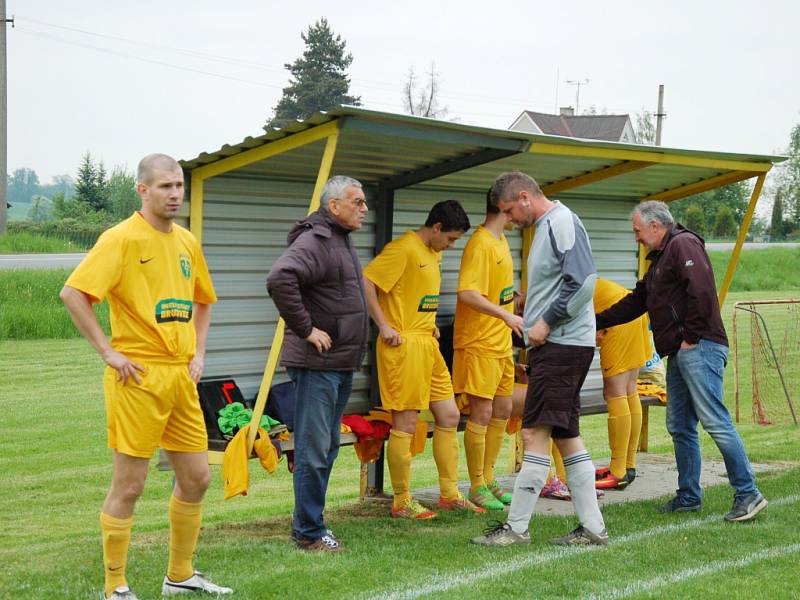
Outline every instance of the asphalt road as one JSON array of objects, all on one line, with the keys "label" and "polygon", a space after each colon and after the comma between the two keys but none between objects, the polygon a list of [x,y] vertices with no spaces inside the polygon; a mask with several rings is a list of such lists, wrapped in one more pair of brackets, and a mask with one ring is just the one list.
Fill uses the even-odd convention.
[{"label": "asphalt road", "polygon": [[85,253],[75,253],[73,254],[0,254],[0,269],[44,269],[67,268],[73,268],[78,265],[85,255]]},{"label": "asphalt road", "polygon": [[[754,250],[758,250],[772,248],[793,248],[800,247],[800,243],[765,243],[747,242],[743,245],[743,249]],[[719,243],[707,243],[705,247],[709,250],[733,250],[735,244],[732,242],[721,242]]]}]

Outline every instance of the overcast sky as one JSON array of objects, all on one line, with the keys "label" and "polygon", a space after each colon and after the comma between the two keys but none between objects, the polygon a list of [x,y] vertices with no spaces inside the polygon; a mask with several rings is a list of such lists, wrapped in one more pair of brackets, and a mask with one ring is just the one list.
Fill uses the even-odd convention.
[{"label": "overcast sky", "polygon": [[656,109],[658,84],[665,84],[666,119],[662,141],[665,146],[762,154],[778,153],[786,147],[791,127],[800,121],[799,35],[800,1],[788,1],[558,2],[457,1],[347,2],[240,0],[189,0],[118,2],[103,0],[7,0],[7,12],[16,16],[16,29],[8,29],[8,171],[24,166],[36,169],[43,183],[56,174],[75,174],[82,154],[87,151],[110,167],[123,164],[132,170],[142,155],[159,150],[185,159],[258,134],[289,79],[284,66],[304,51],[300,33],[320,17],[327,17],[333,29],[343,37],[353,55],[351,93],[361,96],[365,108],[402,113],[401,90],[409,67],[423,74],[434,60],[441,75],[442,100],[449,108],[449,118],[465,123],[506,129],[523,109],[554,113],[556,105],[575,105],[575,90],[566,80],[591,80],[580,88],[580,111],[591,106],[619,114]]}]

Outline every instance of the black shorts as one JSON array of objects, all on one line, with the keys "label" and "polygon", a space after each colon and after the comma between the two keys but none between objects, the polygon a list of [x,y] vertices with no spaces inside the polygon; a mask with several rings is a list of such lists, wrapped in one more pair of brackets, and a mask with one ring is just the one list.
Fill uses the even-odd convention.
[{"label": "black shorts", "polygon": [[528,385],[522,422],[524,428],[531,428],[541,426],[552,426],[552,438],[573,438],[579,436],[580,391],[592,362],[594,354],[594,347],[567,345],[547,342],[541,347],[528,349]]}]

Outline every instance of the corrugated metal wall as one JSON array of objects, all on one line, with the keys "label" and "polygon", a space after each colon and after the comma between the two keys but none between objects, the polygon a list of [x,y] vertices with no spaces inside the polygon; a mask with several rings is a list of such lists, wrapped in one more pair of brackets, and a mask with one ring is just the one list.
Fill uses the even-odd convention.
[{"label": "corrugated metal wall", "polygon": [[[278,316],[273,303],[266,294],[265,283],[270,267],[286,246],[286,235],[294,222],[305,216],[314,182],[220,176],[206,180],[203,239],[204,250],[220,300],[213,310],[204,377],[231,376],[236,380],[246,397],[253,397],[257,392]],[[628,287],[634,285],[637,264],[628,215],[633,204],[629,201],[587,199],[564,195],[560,198],[581,217],[589,233],[599,273]],[[483,221],[485,210],[485,192],[446,191],[417,186],[396,191],[393,238],[423,223],[431,206],[438,201],[452,198],[460,201],[468,212],[473,228]],[[469,234],[444,254],[440,322],[447,322],[454,314],[456,285],[461,253]],[[372,259],[375,240],[375,211],[373,205],[363,228],[353,235],[363,266]],[[368,394],[370,366],[366,364],[356,377],[348,412],[366,411],[369,405]],[[521,235],[516,231],[508,234],[516,271],[515,284],[519,286]],[[602,386],[597,359],[584,388],[585,392],[598,392]],[[286,380],[285,372],[280,368],[274,382]],[[373,203],[374,194],[366,188],[368,202]]]}]

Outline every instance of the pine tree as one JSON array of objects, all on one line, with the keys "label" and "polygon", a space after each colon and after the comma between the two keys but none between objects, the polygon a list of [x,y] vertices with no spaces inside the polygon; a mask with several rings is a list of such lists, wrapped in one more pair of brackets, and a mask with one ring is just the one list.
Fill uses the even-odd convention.
[{"label": "pine tree", "polygon": [[274,115],[264,128],[285,126],[297,119],[306,119],[318,111],[329,109],[340,104],[360,105],[360,97],[348,95],[350,83],[347,71],[353,60],[352,54],[345,52],[346,42],[338,35],[334,35],[326,19],[322,18],[301,35],[306,47],[302,57],[285,66],[291,73],[290,85],[283,89],[283,96],[274,109]]},{"label": "pine tree", "polygon": [[80,202],[84,202],[94,210],[98,211],[105,208],[104,187],[102,183],[105,177],[105,170],[101,163],[98,168],[93,162],[90,154],[88,151],[83,157],[81,164],[78,171],[75,186],[75,201]]},{"label": "pine tree", "polygon": [[770,236],[772,240],[783,239],[783,197],[782,199],[783,191],[779,189],[775,194],[771,215]]}]

